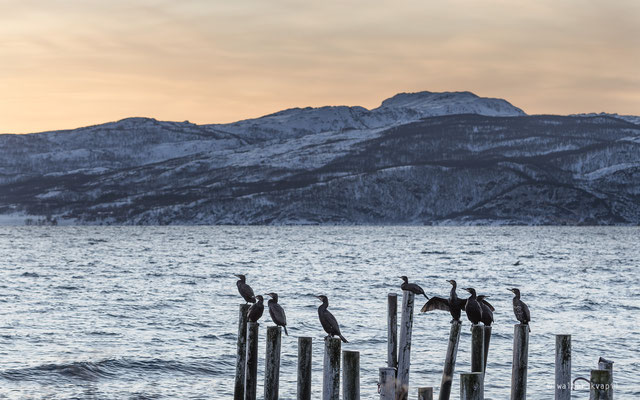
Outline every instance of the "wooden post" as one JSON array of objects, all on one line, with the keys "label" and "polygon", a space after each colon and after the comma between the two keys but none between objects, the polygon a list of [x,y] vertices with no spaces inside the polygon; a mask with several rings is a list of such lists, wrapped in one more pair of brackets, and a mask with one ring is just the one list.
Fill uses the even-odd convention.
[{"label": "wooden post", "polygon": [[282,328],[278,326],[267,326],[266,342],[265,365],[264,388],[264,400],[277,400],[279,391],[279,373],[280,365],[281,343],[281,332]]},{"label": "wooden post", "polygon": [[433,388],[431,387],[421,387],[423,388],[418,388],[418,400],[433,400]]},{"label": "wooden post", "polygon": [[473,372],[469,373],[460,373],[460,400],[484,400],[483,376],[483,372]]},{"label": "wooden post", "polygon": [[237,344],[236,368],[234,386],[234,400],[244,400],[245,365],[247,329],[247,313],[250,306],[249,304],[241,304],[239,308],[239,319]]},{"label": "wooden post", "polygon": [[484,326],[479,324],[473,324],[471,330],[472,330],[471,349],[471,372],[480,372],[484,373]]},{"label": "wooden post", "polygon": [[297,400],[311,400],[311,390],[312,352],[312,337],[298,337],[298,364],[297,387]]},{"label": "wooden post", "polygon": [[443,372],[439,395],[439,400],[449,400],[450,398],[451,389],[454,372],[458,346],[462,323],[461,321],[453,321],[451,324],[450,334]]},{"label": "wooden post", "polygon": [[609,386],[610,384],[609,396],[610,400],[614,399],[613,398],[613,366],[613,362],[600,357],[599,360],[598,365],[598,369],[604,370],[608,370],[609,372]]},{"label": "wooden post", "polygon": [[571,335],[556,335],[555,362],[555,400],[571,400],[571,389],[572,385],[571,376]]},{"label": "wooden post", "polygon": [[527,371],[528,365],[528,352],[529,330],[529,326],[525,324],[516,324],[514,327],[514,336],[512,369],[511,390],[511,400],[526,400]]},{"label": "wooden post", "polygon": [[609,383],[611,373],[607,370],[596,369],[598,370],[591,370],[590,389],[590,395],[589,400],[611,400],[611,387]]},{"label": "wooden post", "polygon": [[408,396],[409,386],[410,356],[413,318],[414,299],[415,293],[408,291],[403,291],[403,301],[398,356],[398,364],[396,386],[396,400],[407,400]]},{"label": "wooden post", "polygon": [[325,346],[323,366],[323,400],[339,400],[340,374],[340,364],[341,342],[340,338],[329,337],[325,339]]},{"label": "wooden post", "polygon": [[388,296],[388,343],[387,366],[391,368],[397,368],[397,362],[398,364],[397,355],[397,294],[395,293],[389,293]]},{"label": "wooden post", "polygon": [[256,400],[257,376],[258,352],[259,323],[255,322],[247,322],[247,336],[245,373],[244,396],[244,400]]},{"label": "wooden post", "polygon": [[483,373],[486,373],[486,369],[488,357],[490,343],[492,331],[492,327],[490,326],[484,326],[484,358]]},{"label": "wooden post", "polygon": [[342,400],[360,400],[360,374],[359,351],[344,351],[343,353],[343,380],[342,378],[343,393]]},{"label": "wooden post", "polygon": [[379,368],[379,382],[380,400],[395,400],[396,373],[396,369],[388,367],[386,368]]}]

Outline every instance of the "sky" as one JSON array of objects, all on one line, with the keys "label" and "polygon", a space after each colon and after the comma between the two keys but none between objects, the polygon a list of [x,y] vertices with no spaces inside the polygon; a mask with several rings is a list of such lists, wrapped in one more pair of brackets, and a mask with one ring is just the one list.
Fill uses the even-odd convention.
[{"label": "sky", "polygon": [[221,123],[256,117],[291,107],[335,105],[357,105],[373,108],[396,93],[424,91],[471,91],[481,96],[504,98],[530,114],[565,114],[585,112],[613,112],[640,115],[640,0],[366,0],[324,0],[319,2],[271,0],[0,0],[0,133],[22,133],[80,127],[136,116],[200,123]]}]

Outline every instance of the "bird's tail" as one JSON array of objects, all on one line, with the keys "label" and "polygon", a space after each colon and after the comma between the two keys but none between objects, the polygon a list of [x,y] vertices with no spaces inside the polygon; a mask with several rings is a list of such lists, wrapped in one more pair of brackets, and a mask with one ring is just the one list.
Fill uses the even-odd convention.
[{"label": "bird's tail", "polygon": [[341,334],[339,334],[340,339],[345,343],[348,343],[348,340]]},{"label": "bird's tail", "polygon": [[286,326],[283,326],[286,336],[288,336],[288,334]]}]

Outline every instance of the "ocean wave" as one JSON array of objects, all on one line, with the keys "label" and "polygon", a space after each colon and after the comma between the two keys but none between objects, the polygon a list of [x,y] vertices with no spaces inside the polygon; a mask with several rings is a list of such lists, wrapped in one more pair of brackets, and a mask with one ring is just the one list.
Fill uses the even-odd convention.
[{"label": "ocean wave", "polygon": [[168,374],[205,375],[212,376],[226,373],[215,362],[187,362],[157,359],[139,360],[122,358],[124,359],[107,359],[95,362],[87,361],[82,361],[60,364],[45,364],[27,368],[17,369],[11,369],[0,371],[0,379],[12,381],[59,382],[63,380],[72,382],[83,381],[94,381],[108,379],[137,379],[142,375],[146,376],[150,374]]}]

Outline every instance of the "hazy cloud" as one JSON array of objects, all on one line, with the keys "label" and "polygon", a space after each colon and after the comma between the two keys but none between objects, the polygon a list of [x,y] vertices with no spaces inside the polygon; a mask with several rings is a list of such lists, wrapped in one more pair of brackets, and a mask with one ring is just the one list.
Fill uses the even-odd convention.
[{"label": "hazy cloud", "polygon": [[81,126],[137,115],[200,122],[222,122],[257,116],[291,106],[339,104],[377,106],[381,100],[401,91],[469,90],[484,96],[503,97],[530,113],[564,113],[600,111],[640,114],[640,2],[632,0],[499,1],[456,0],[428,1],[330,1],[318,2],[241,0],[236,2],[203,0],[159,1],[38,0],[0,1],[0,132],[20,132]]}]

